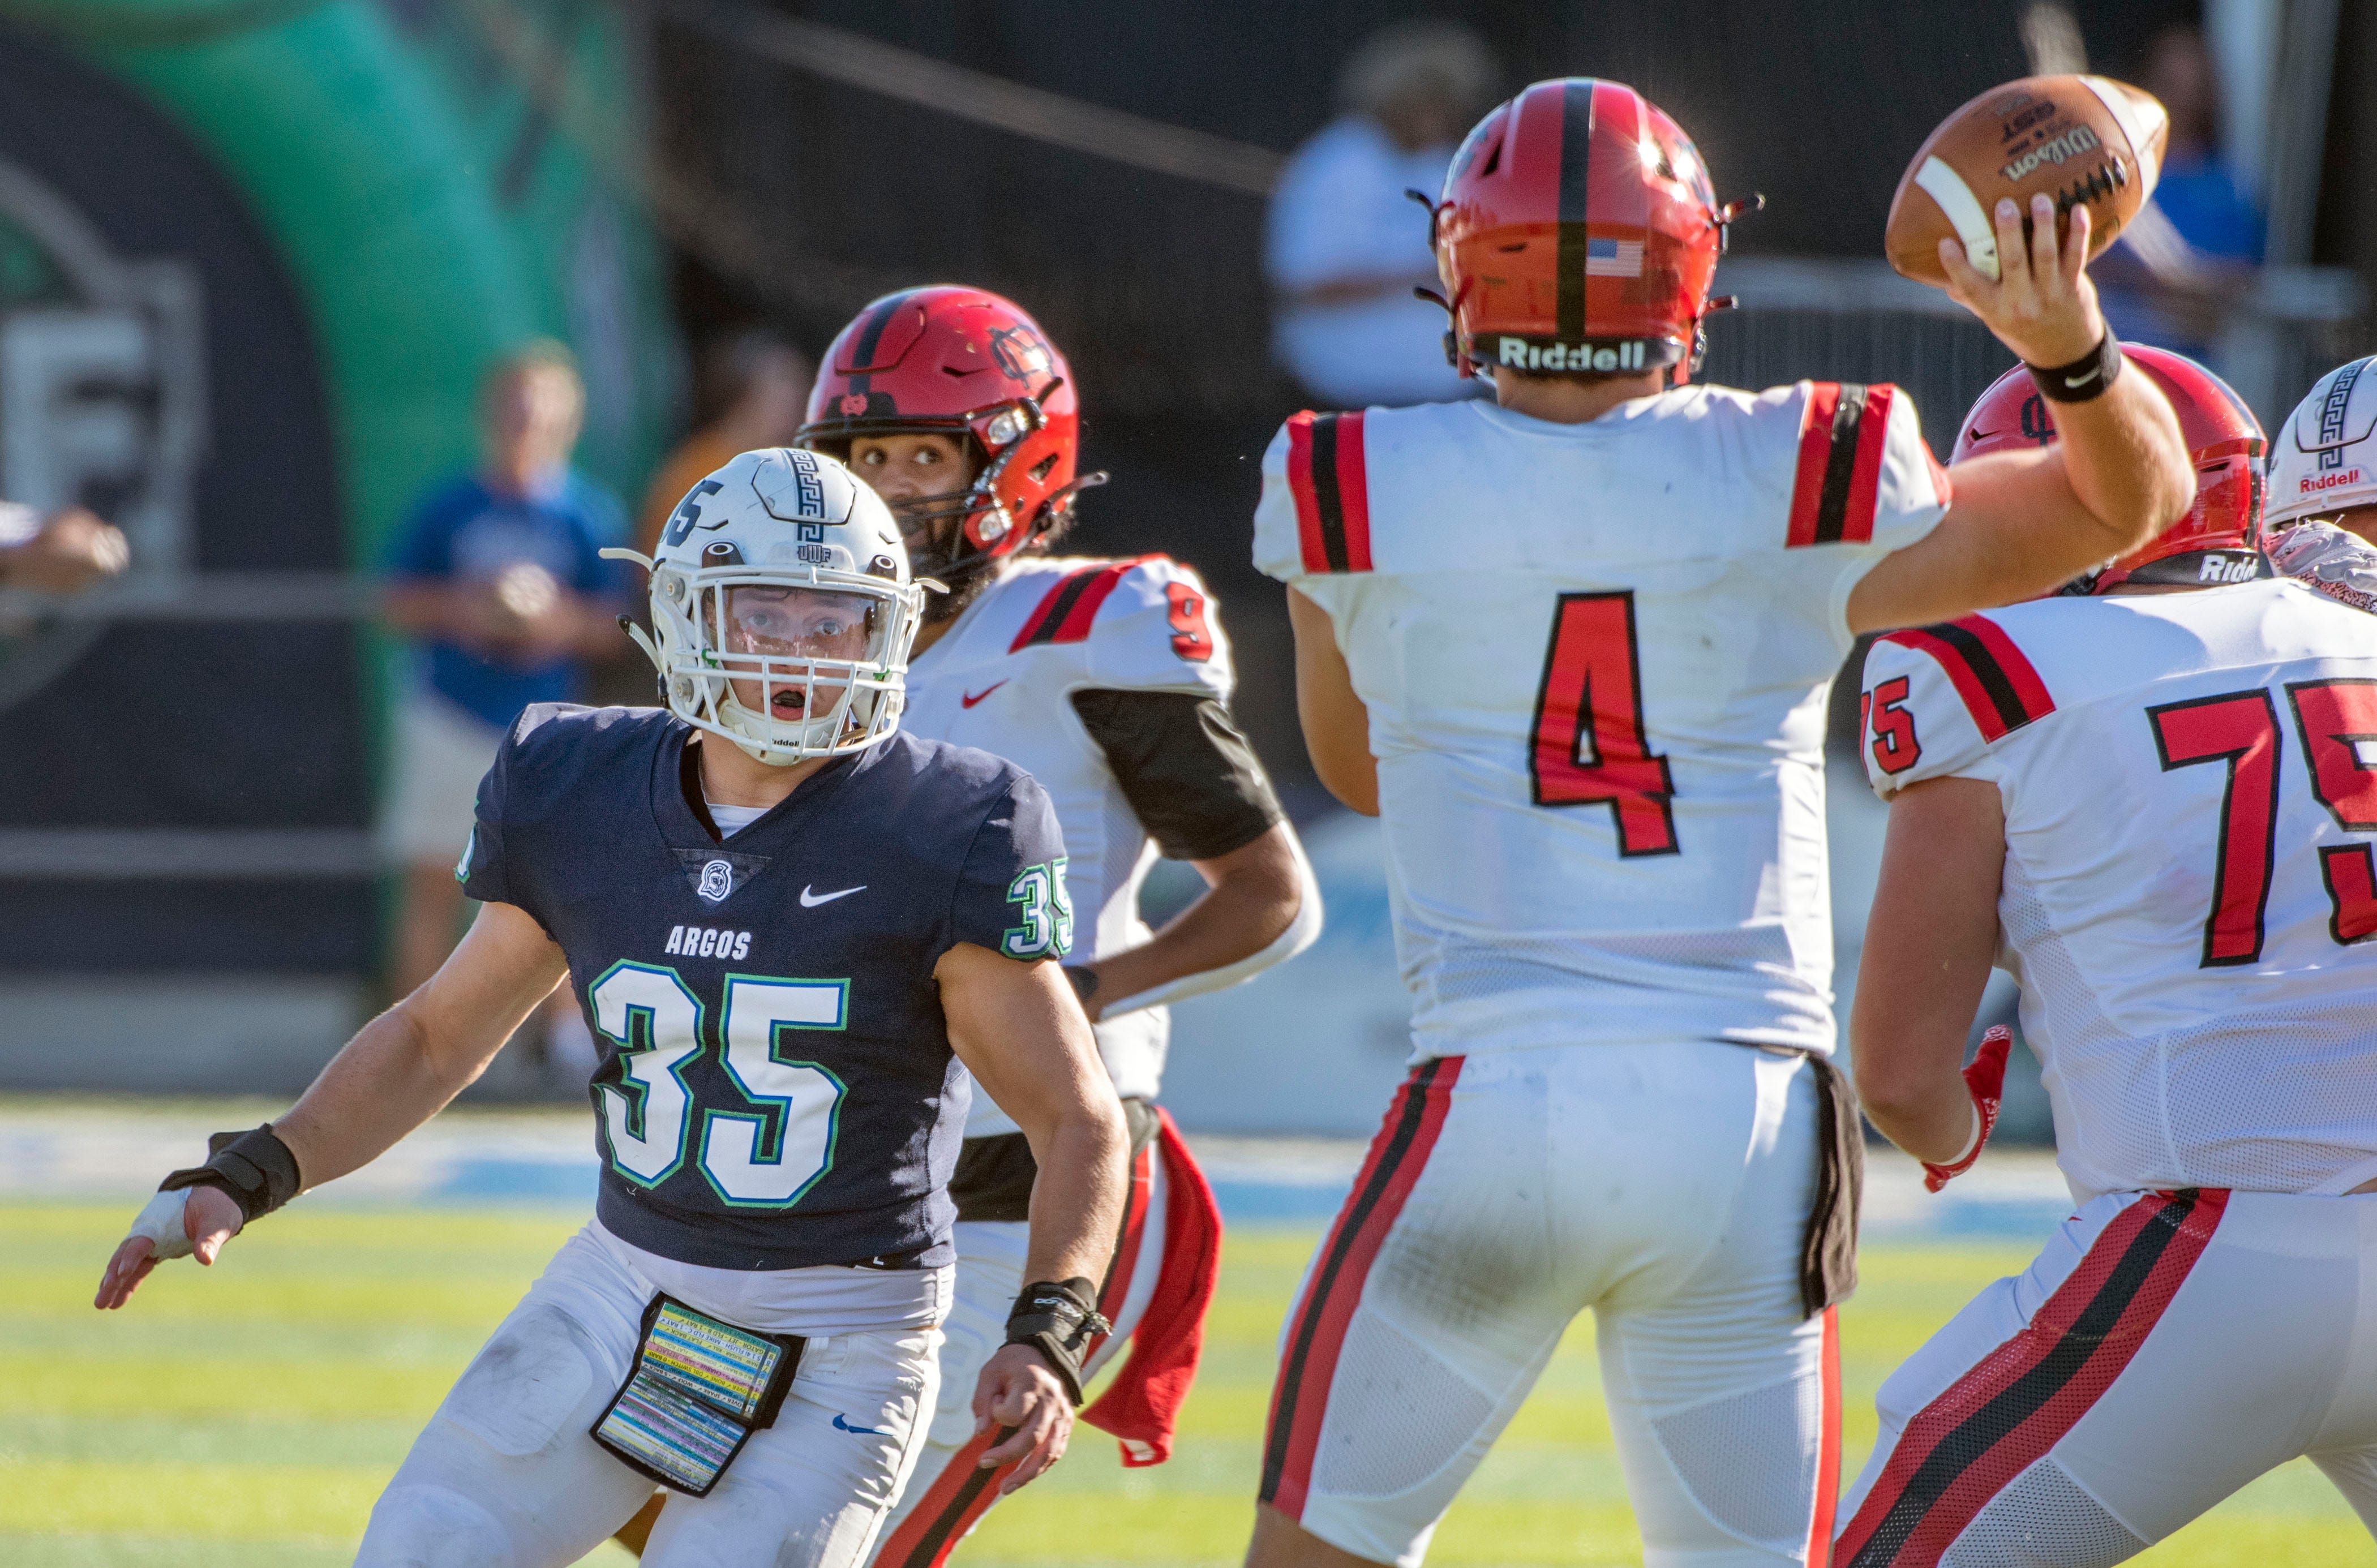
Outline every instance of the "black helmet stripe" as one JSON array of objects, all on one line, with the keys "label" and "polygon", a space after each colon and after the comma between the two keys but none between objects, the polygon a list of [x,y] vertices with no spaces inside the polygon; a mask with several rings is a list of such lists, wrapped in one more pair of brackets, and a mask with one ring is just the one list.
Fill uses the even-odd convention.
[{"label": "black helmet stripe", "polygon": [[864,398],[871,392],[871,364],[874,353],[890,322],[914,291],[903,290],[880,301],[861,327],[851,350],[851,362],[854,365],[849,392]]},{"label": "black helmet stripe", "polygon": [[1562,85],[1562,128],[1558,175],[1557,334],[1564,342],[1580,342],[1586,335],[1585,273],[1588,253],[1589,174],[1597,82],[1595,78],[1571,78]]}]

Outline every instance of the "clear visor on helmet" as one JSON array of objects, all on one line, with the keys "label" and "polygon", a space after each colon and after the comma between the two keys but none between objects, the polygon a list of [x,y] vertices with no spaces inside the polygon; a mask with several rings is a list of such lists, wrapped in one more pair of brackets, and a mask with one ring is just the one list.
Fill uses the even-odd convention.
[{"label": "clear visor on helmet", "polygon": [[699,613],[717,671],[727,677],[735,702],[747,712],[785,724],[806,725],[842,712],[859,667],[878,664],[890,602],[870,595],[773,582],[744,582],[704,588],[699,596]]}]

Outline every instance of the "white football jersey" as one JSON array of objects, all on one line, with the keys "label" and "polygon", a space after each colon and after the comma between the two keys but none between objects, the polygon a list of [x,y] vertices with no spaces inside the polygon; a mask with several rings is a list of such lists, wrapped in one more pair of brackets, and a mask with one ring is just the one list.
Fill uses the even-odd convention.
[{"label": "white football jersey", "polygon": [[[1141,885],[1158,854],[1069,699],[1087,689],[1175,692],[1227,700],[1235,684],[1229,649],[1197,573],[1162,555],[1114,560],[1028,554],[1012,563],[908,670],[902,729],[914,734],[986,750],[1023,767],[1050,793],[1063,831],[1074,917],[1073,955],[1087,960],[1146,942],[1152,933],[1138,912]],[[1155,1005],[1102,1021],[1095,1027],[1101,1051],[1119,1095],[1153,1098],[1158,1092],[1168,1037],[1168,1013]],[[966,1135],[982,1136],[1016,1130],[987,1095],[976,1094]]]},{"label": "white football jersey", "polygon": [[2076,1195],[2188,1186],[2336,1194],[2377,1174],[2377,623],[2284,578],[2175,594],[2043,600],[1882,638],[1868,656],[1862,697],[1869,775],[1885,798],[1911,782],[1951,775],[1989,781],[2001,792],[2006,831],[1999,963],[2022,984],[2021,1020],[2052,1099],[2060,1164]]},{"label": "white football jersey", "polygon": [[1845,605],[1866,570],[1930,530],[1946,508],[1948,482],[1921,440],[1912,402],[1895,388],[1802,383],[1760,395],[1693,386],[1628,402],[1585,425],[1549,424],[1480,401],[1293,419],[1270,446],[1256,527],[1256,564],[1326,610],[1368,714],[1390,865],[1399,961],[1414,997],[1415,1058],[1555,1044],[1699,1038],[1831,1051],[1834,1039],[1822,753],[1828,687],[1851,642]]}]

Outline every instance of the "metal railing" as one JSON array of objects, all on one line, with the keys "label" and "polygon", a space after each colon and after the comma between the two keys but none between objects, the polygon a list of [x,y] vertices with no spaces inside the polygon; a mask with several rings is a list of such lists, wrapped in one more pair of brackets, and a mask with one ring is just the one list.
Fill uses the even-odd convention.
[{"label": "metal railing", "polygon": [[[1900,277],[1881,260],[1742,257],[1722,264],[1715,287],[1738,297],[1740,309],[1713,317],[1703,379],[1754,389],[1804,378],[1893,383],[1907,390],[1926,415],[1926,433],[1943,458],[1963,412],[1989,384],[2015,362],[1975,318],[1943,292]],[[2234,302],[2214,345],[2210,362],[2272,429],[2326,369],[2369,349],[2365,290],[2358,275],[2343,267],[2265,267]]]}]

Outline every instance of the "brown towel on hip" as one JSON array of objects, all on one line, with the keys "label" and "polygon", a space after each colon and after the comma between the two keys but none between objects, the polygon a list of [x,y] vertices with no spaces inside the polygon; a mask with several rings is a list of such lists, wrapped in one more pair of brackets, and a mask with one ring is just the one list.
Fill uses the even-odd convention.
[{"label": "brown towel on hip", "polygon": [[1803,1237],[1800,1277],[1803,1310],[1810,1317],[1846,1299],[1856,1289],[1857,1229],[1864,1168],[1864,1142],[1861,1116],[1855,1091],[1846,1075],[1830,1058],[1810,1054],[1818,1093],[1818,1164],[1816,1191]]}]

